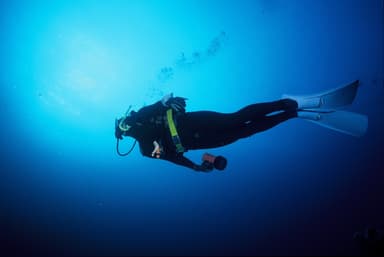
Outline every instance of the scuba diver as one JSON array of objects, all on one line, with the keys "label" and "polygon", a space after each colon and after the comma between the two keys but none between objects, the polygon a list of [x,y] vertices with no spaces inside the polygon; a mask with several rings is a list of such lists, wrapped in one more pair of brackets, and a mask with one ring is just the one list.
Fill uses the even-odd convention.
[{"label": "scuba diver", "polygon": [[[115,120],[115,136],[117,140],[117,153],[123,157],[131,152],[138,140],[142,155],[147,157],[165,160],[190,168],[196,171],[208,172],[214,169],[224,170],[228,161],[222,156],[214,156],[207,153],[203,155],[202,164],[197,164],[183,155],[189,150],[206,149],[221,147],[233,143],[238,140],[272,128],[281,123],[294,118],[301,118],[331,129],[357,137],[362,136],[367,130],[368,119],[365,115],[339,110],[341,108],[352,103],[356,95],[359,84],[358,80],[347,85],[315,95],[305,96],[288,96],[284,95],[282,99],[270,102],[252,104],[232,113],[221,113],[209,111],[186,112],[186,98],[180,97],[175,97],[171,94],[165,96],[159,101],[151,105],[142,108],[136,112],[129,109],[123,117]],[[123,140],[123,136],[131,137],[136,140],[131,149],[125,155],[119,152],[119,140]]]}]

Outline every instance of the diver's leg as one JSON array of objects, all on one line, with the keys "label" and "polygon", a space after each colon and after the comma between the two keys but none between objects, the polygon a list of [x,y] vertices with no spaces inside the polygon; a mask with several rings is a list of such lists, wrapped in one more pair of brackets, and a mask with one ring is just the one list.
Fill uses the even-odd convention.
[{"label": "diver's leg", "polygon": [[280,124],[281,123],[293,118],[297,118],[297,112],[295,111],[286,111],[288,112],[283,112],[276,114],[268,116],[265,116],[251,121],[241,128],[236,132],[240,138],[245,138],[250,136],[256,133],[262,132],[270,129]]},{"label": "diver's leg", "polygon": [[293,100],[289,99],[283,99],[271,102],[252,104],[247,106],[236,112],[227,114],[209,111],[190,112],[183,116],[180,116],[180,125],[189,129],[208,130],[215,132],[222,131],[226,131],[237,128],[246,123],[256,119],[260,119],[265,116],[272,113],[282,111],[296,112],[297,106],[297,102]]},{"label": "diver's leg", "polygon": [[293,118],[297,117],[297,113],[294,111],[289,112],[283,112],[276,114],[268,116],[263,116],[259,118],[240,125],[235,128],[219,131],[215,133],[211,131],[202,131],[196,132],[193,136],[193,140],[187,140],[189,149],[199,149],[214,148],[219,147],[230,144],[240,139],[248,137],[253,135],[256,133],[268,130],[283,122]]},{"label": "diver's leg", "polygon": [[271,102],[261,103],[260,103],[249,105],[236,112],[230,115],[235,119],[240,119],[244,122],[260,117],[276,112],[281,111],[294,111],[296,110],[298,106],[296,101],[291,99],[282,99],[280,100]]}]

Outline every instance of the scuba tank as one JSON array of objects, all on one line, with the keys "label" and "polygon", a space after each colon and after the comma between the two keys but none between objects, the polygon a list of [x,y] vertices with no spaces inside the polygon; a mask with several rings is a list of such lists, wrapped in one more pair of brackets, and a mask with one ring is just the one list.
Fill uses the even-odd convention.
[{"label": "scuba tank", "polygon": [[218,170],[223,170],[226,168],[227,164],[227,159],[222,156],[215,156],[211,154],[207,153],[205,153],[204,155],[203,153],[202,160],[204,162],[206,162],[212,165],[213,165],[214,168]]}]

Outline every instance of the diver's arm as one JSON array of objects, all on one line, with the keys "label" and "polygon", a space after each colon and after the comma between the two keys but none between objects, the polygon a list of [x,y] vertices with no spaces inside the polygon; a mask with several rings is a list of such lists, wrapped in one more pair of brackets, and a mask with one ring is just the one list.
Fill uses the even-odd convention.
[{"label": "diver's arm", "polygon": [[200,165],[198,165],[193,162],[187,158],[181,153],[167,153],[163,151],[162,147],[157,141],[153,141],[153,149],[149,142],[144,143],[139,141],[140,146],[140,150],[143,155],[147,157],[152,158],[160,159],[169,161],[175,164],[179,165],[198,171],[208,172],[213,170],[213,165],[210,164],[205,161]]},{"label": "diver's arm", "polygon": [[138,120],[145,120],[151,117],[157,116],[158,115],[164,113],[167,109],[160,101],[157,102],[151,105],[146,106],[142,108],[136,113],[135,114]]},{"label": "diver's arm", "polygon": [[183,154],[172,153],[168,153],[164,152],[162,147],[157,141],[153,141],[153,148],[149,141],[143,142],[139,142],[141,154],[145,156],[151,158],[161,159],[164,160],[169,161],[175,164],[190,168],[197,171],[203,171],[202,167],[198,165],[197,165],[187,158],[183,156]]},{"label": "diver's arm", "polygon": [[181,154],[177,154],[173,155],[167,155],[162,157],[164,158],[162,159],[167,160],[175,164],[190,168],[196,171],[202,171],[207,172],[212,171],[212,168],[202,164],[203,165],[198,165],[193,162]]},{"label": "diver's arm", "polygon": [[164,114],[166,110],[170,109],[171,108],[174,112],[185,113],[186,102],[184,102],[188,99],[181,97],[174,97],[171,95],[167,95],[161,100],[151,105],[143,107],[137,112],[131,112],[131,116],[136,116],[136,121],[140,121],[146,120],[152,117]]}]

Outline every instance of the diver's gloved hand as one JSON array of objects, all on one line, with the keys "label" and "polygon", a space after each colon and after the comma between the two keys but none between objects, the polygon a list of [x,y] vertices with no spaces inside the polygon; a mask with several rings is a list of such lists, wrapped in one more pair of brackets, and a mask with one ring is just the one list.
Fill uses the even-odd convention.
[{"label": "diver's gloved hand", "polygon": [[202,161],[204,162],[200,165],[196,165],[195,169],[196,171],[209,172],[213,170],[214,166],[213,164],[207,161]]},{"label": "diver's gloved hand", "polygon": [[185,113],[186,102],[184,101],[188,99],[187,98],[179,97],[173,97],[173,93],[172,93],[163,97],[161,101],[163,105],[163,106],[171,108],[175,111]]}]

